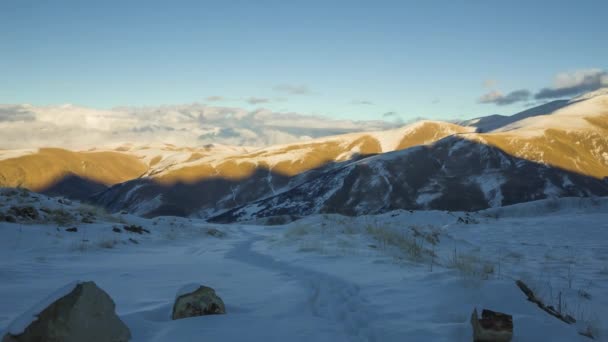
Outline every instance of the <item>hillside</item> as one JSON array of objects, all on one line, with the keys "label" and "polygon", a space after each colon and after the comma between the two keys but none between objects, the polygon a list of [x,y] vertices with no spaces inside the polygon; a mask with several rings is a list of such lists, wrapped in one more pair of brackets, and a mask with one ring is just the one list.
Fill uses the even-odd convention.
[{"label": "hillside", "polygon": [[[8,151],[6,160],[0,157],[0,186],[5,187],[23,187],[34,191],[52,194],[66,195],[75,198],[85,198],[96,192],[100,191],[111,185],[137,178],[147,170],[147,166],[134,156],[122,153],[109,151],[97,152],[75,152],[57,148],[42,148],[34,151],[26,151],[20,154],[12,154]],[[5,154],[0,150],[0,156]]]},{"label": "hillside", "polygon": [[382,213],[397,209],[421,210],[428,209],[470,211],[554,197],[567,197],[608,196],[608,181],[587,176],[510,155],[495,147],[483,144],[464,138],[453,136],[441,140],[429,146],[420,146],[375,156],[349,163],[325,172],[309,181],[282,193],[229,211],[210,219],[217,222],[245,221],[274,216],[293,216],[300,217],[318,213],[336,213],[352,216]]},{"label": "hillside", "polygon": [[395,130],[366,133],[357,133],[318,139],[303,143],[275,146],[237,155],[222,155],[215,154],[171,166],[149,177],[118,185],[97,196],[95,201],[113,210],[125,209],[140,214],[153,216],[162,214],[181,215],[189,215],[196,214],[204,216],[286,191],[300,184],[313,179],[323,172],[344,164],[370,156],[430,143],[450,135],[470,132],[471,129],[447,123],[424,121]]}]

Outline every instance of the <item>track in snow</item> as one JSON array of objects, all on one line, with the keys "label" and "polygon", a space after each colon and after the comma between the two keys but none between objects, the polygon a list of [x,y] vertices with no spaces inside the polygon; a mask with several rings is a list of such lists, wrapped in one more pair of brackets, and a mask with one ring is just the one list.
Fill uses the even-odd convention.
[{"label": "track in snow", "polygon": [[226,254],[227,258],[268,270],[275,271],[304,284],[310,292],[308,301],[311,312],[314,316],[329,320],[342,327],[345,335],[352,341],[376,341],[375,335],[369,323],[373,318],[371,307],[367,300],[360,295],[360,291],[357,285],[331,275],[276,260],[269,256],[255,251],[251,248],[254,243],[265,238],[242,229],[243,233],[251,237],[244,241],[237,243],[231,251]]}]

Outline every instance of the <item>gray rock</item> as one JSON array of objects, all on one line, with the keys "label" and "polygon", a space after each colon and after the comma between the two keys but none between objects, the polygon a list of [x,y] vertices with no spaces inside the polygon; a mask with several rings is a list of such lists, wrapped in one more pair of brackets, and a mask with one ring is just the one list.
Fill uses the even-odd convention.
[{"label": "gray rock", "polygon": [[217,296],[214,289],[204,286],[196,286],[190,285],[180,290],[173,307],[172,318],[174,320],[190,317],[217,314],[226,314],[225,306],[221,298]]},{"label": "gray rock", "polygon": [[70,292],[58,298],[41,311],[23,314],[25,315],[17,320],[25,320],[27,325],[28,314],[34,317],[30,323],[21,331],[10,331],[3,337],[2,342],[78,342],[82,341],[91,342],[125,342],[130,340],[131,334],[128,328],[115,313],[115,304],[109,295],[101,289],[93,282],[82,282],[76,284]]}]

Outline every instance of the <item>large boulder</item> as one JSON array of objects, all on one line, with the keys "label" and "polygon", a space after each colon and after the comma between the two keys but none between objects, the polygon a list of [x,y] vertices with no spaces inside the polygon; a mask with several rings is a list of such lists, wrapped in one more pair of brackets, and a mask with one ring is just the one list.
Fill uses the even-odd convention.
[{"label": "large boulder", "polygon": [[130,340],[131,334],[128,328],[115,313],[115,304],[108,294],[101,289],[93,282],[73,282],[58,290],[50,296],[27,312],[18,317],[9,327],[7,334],[3,337],[2,342],[78,342],[84,341],[89,342],[125,342]]},{"label": "large boulder", "polygon": [[179,290],[173,307],[172,318],[174,320],[190,317],[217,314],[226,314],[225,306],[221,298],[215,294],[215,290],[209,287],[195,284],[185,286]]}]

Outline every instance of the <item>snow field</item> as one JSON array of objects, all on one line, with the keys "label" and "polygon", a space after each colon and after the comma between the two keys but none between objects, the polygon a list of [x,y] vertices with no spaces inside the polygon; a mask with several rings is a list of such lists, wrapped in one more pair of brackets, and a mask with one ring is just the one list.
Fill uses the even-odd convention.
[{"label": "snow field", "polygon": [[[90,224],[77,223],[78,232],[68,232],[57,223],[0,223],[0,335],[14,319],[56,290],[77,279],[94,281],[115,300],[118,313],[132,331],[134,341],[193,341],[197,340],[250,341],[401,341],[406,340],[471,341],[470,314],[475,306],[513,314],[515,329],[514,341],[587,341],[577,331],[591,329],[598,340],[606,340],[608,332],[604,318],[608,305],[608,247],[606,243],[608,215],[602,206],[561,200],[558,206],[535,203],[470,214],[433,211],[415,212],[397,211],[381,215],[352,218],[335,215],[316,215],[281,226],[213,225],[194,219],[164,217],[149,220],[129,215],[119,215],[109,222],[105,216]],[[226,304],[227,314],[170,321],[170,313],[175,295],[182,285],[200,283],[214,288]],[[580,321],[576,326],[568,325],[548,315],[529,302],[513,282],[522,278],[548,303],[554,303],[560,291],[563,308]],[[111,231],[126,224],[140,225],[151,232],[140,234]]]}]

